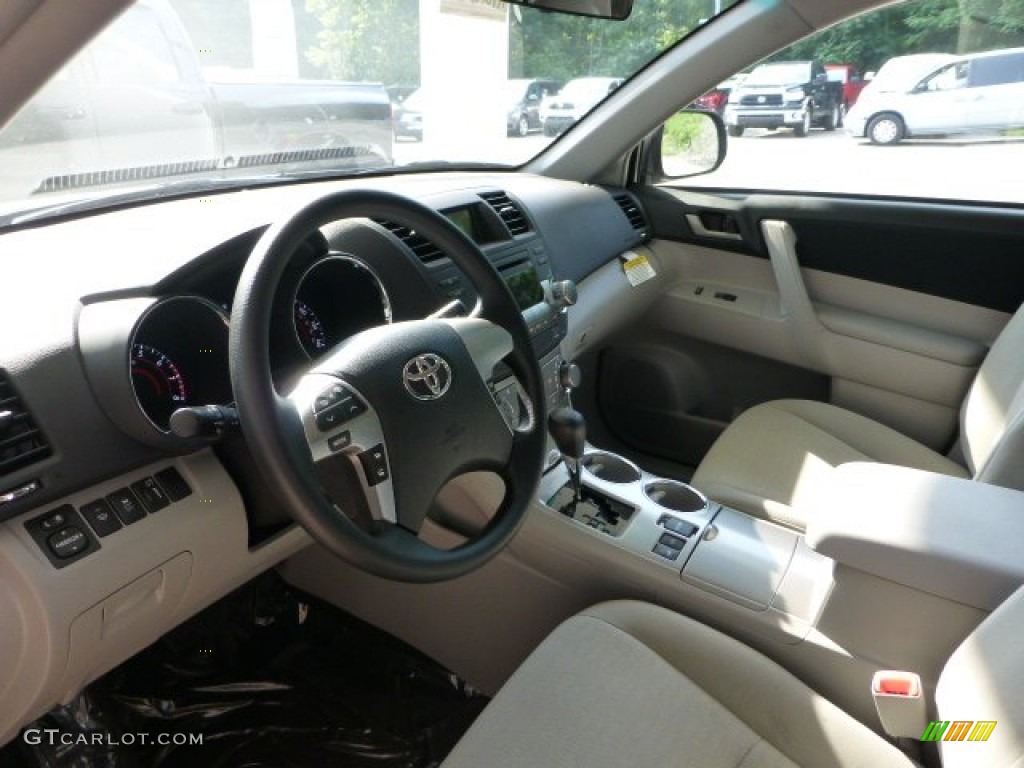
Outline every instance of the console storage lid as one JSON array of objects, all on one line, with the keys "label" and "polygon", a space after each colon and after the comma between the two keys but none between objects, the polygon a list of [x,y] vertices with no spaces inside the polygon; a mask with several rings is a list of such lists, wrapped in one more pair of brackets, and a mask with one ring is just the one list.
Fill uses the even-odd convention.
[{"label": "console storage lid", "polygon": [[1024,582],[1024,557],[1020,556],[1024,539],[1024,493],[973,481],[892,465],[859,462],[841,465],[831,473],[830,482],[817,486],[803,504],[809,522],[805,539],[813,549],[846,565],[951,600],[991,611]]}]

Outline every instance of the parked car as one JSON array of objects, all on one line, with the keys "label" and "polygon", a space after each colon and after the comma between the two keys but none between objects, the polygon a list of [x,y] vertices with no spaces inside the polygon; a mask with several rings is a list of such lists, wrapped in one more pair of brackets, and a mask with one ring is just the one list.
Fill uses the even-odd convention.
[{"label": "parked car", "polygon": [[741,136],[746,128],[792,128],[797,136],[807,136],[812,126],[819,126],[828,131],[835,130],[841,124],[842,84],[829,80],[824,65],[816,61],[779,61],[762,64],[755,68],[740,86],[731,91],[724,116],[729,135],[736,137]]},{"label": "parked car", "polygon": [[554,136],[561,134],[621,85],[624,79],[612,77],[584,77],[569,81],[558,94],[541,103],[540,113],[544,136]]},{"label": "parked car", "polygon": [[843,96],[841,108],[841,116],[846,114],[857,101],[861,93],[868,83],[858,68],[848,64],[826,64],[825,69],[829,80],[841,83]]},{"label": "parked car", "polygon": [[408,138],[418,142],[423,140],[423,102],[425,97],[422,87],[409,95],[400,103],[394,105],[394,138]]},{"label": "parked car", "polygon": [[724,81],[714,88],[706,92],[695,100],[692,107],[714,112],[723,115],[726,108],[731,91],[740,85],[746,77],[746,73],[741,73]]},{"label": "parked car", "polygon": [[[73,61],[0,133],[0,163],[5,168],[0,181],[0,199],[86,183],[113,183],[132,172],[138,177],[156,178],[184,167],[258,167],[272,157],[276,163],[289,159],[300,164],[343,164],[366,168],[389,166],[392,161],[391,106],[381,85],[307,80],[267,79],[254,73],[222,68],[204,72],[195,46],[167,0],[144,0],[134,5]],[[120,63],[129,51],[141,57],[135,70],[125,70]]]},{"label": "parked car", "polygon": [[917,58],[888,73],[886,64],[849,115],[848,131],[857,137],[867,137],[873,144],[889,145],[898,143],[907,137],[997,131],[1024,126],[1024,48],[1012,48],[962,56]]},{"label": "parked car", "polygon": [[550,78],[536,78],[534,79],[512,79],[507,82],[505,98],[508,105],[507,118],[507,133],[511,136],[524,136],[533,131],[541,130],[543,126],[540,117],[540,106],[544,99],[557,94],[564,84],[564,81]]}]

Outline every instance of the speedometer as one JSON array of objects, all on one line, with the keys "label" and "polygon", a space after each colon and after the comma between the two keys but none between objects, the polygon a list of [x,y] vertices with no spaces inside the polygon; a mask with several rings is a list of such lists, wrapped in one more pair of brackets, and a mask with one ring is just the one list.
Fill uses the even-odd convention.
[{"label": "speedometer", "polygon": [[318,316],[306,302],[297,299],[294,304],[294,321],[297,334],[302,345],[312,360],[318,357],[328,349],[327,335],[324,325]]},{"label": "speedometer", "polygon": [[185,379],[177,365],[165,354],[153,346],[141,343],[134,343],[131,349],[131,374],[134,391],[143,410],[153,423],[162,429],[167,429],[171,414],[177,409],[185,406],[188,401],[188,389]]}]

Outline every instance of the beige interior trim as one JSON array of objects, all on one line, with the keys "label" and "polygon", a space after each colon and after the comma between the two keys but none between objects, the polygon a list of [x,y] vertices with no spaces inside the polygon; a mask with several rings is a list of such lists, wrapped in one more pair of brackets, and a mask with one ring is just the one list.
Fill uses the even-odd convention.
[{"label": "beige interior trim", "polygon": [[817,551],[844,564],[938,596],[986,610],[993,610],[1024,582],[1024,560],[1020,555],[1020,542],[1024,540],[1024,493],[965,479],[886,464],[854,462],[832,469],[831,476],[807,493],[800,505],[808,518],[807,542]]}]

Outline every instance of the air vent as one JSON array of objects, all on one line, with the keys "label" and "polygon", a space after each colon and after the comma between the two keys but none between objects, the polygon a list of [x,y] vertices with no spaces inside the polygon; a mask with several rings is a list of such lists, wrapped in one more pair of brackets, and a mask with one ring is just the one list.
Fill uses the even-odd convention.
[{"label": "air vent", "polygon": [[520,208],[503,191],[480,193],[480,197],[492,207],[503,221],[513,236],[521,235],[530,232],[530,224]]},{"label": "air vent", "polygon": [[377,220],[377,223],[389,230],[409,247],[423,264],[429,264],[445,258],[444,252],[432,242],[411,228],[388,220]]},{"label": "air vent", "polygon": [[614,199],[628,219],[633,229],[641,233],[646,234],[647,224],[644,214],[642,210],[632,197],[627,194],[614,195]]},{"label": "air vent", "polygon": [[43,459],[51,454],[51,449],[7,377],[6,372],[0,371],[0,476],[6,475]]}]

